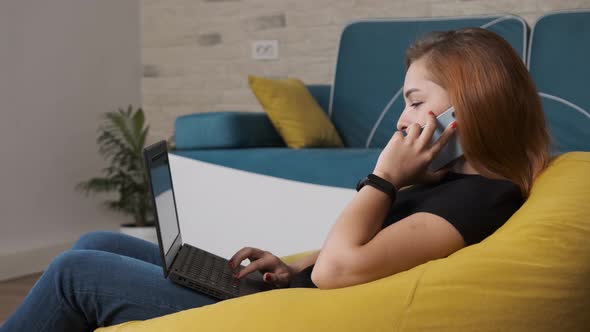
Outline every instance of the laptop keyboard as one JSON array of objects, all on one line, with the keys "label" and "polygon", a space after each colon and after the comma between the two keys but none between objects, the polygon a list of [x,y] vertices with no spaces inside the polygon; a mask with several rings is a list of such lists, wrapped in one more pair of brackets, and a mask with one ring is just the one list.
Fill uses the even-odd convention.
[{"label": "laptop keyboard", "polygon": [[[239,295],[239,282],[233,276],[233,270],[230,268],[226,259],[205,251],[185,244],[180,252],[187,250],[180,256],[180,260],[181,273],[192,279],[220,288],[231,294]],[[244,268],[240,265],[240,270]]]}]

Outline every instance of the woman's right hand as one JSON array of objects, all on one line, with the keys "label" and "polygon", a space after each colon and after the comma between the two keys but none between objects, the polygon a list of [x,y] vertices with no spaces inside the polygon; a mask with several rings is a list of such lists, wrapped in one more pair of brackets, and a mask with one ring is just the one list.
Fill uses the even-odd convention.
[{"label": "woman's right hand", "polygon": [[267,283],[272,284],[279,288],[285,288],[289,286],[291,278],[296,272],[292,267],[286,264],[270,252],[255,248],[249,247],[244,247],[237,252],[229,259],[229,263],[232,269],[235,269],[246,258],[250,260],[250,264],[240,270],[236,271],[235,277],[239,279],[257,270],[263,274],[263,280]]}]

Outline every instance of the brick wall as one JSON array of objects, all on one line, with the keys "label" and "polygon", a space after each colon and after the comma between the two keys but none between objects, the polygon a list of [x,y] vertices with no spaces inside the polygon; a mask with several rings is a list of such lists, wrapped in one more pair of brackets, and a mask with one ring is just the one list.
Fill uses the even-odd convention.
[{"label": "brick wall", "polygon": [[[249,111],[263,111],[247,85],[247,74],[277,77],[298,77],[306,83],[332,83],[339,37],[344,25],[352,20],[369,18],[420,17],[455,16],[506,13],[521,15],[531,26],[538,17],[549,11],[579,8],[590,8],[590,0],[411,0],[159,0],[141,0],[142,61],[143,65],[142,102],[150,123],[153,137],[166,138],[173,134],[173,121],[177,116],[190,113],[228,110]],[[279,60],[259,61],[251,59],[251,41],[261,39],[275,39],[279,41]]]}]

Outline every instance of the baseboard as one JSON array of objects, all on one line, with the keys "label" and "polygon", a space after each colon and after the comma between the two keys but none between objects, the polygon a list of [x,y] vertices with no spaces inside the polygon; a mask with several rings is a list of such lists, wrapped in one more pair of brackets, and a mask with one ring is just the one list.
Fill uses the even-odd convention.
[{"label": "baseboard", "polygon": [[11,279],[44,271],[54,257],[71,248],[74,242],[70,242],[19,252],[0,256],[0,281]]}]

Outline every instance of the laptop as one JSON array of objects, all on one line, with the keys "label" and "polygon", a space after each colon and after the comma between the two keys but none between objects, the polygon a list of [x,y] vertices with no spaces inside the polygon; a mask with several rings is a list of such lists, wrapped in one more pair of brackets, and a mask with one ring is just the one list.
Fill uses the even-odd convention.
[{"label": "laptop", "polygon": [[[229,265],[228,260],[224,258],[182,242],[175,199],[166,141],[161,141],[143,149],[144,157],[151,189],[158,241],[161,254],[164,277],[178,284],[206,294],[217,299],[222,300],[274,289],[277,288],[263,281],[262,274],[257,270],[238,280],[234,278],[233,271]],[[239,270],[245,267],[240,265]],[[199,199],[206,199],[206,197],[200,197]]]}]

